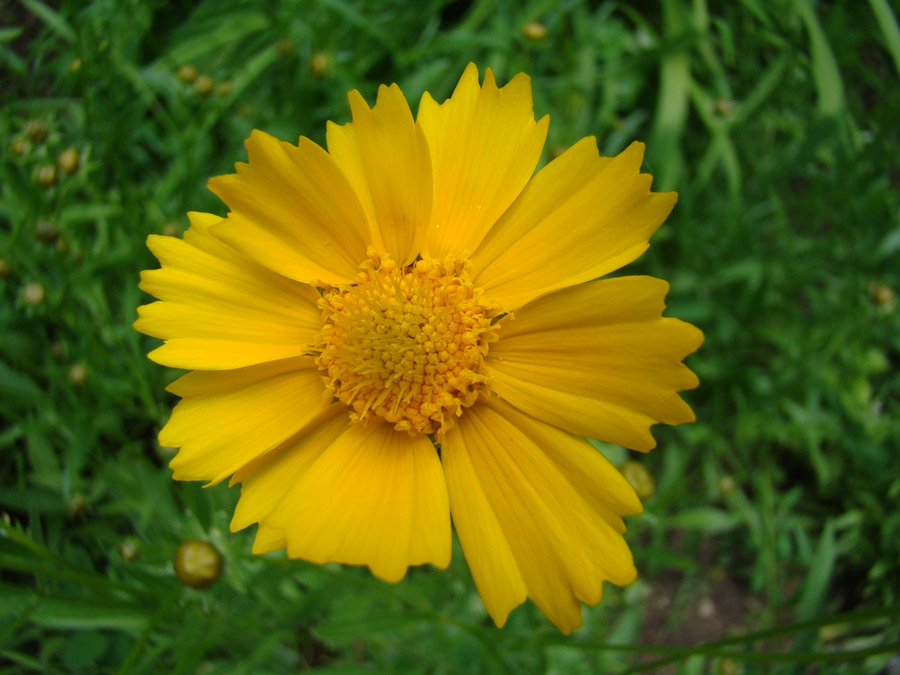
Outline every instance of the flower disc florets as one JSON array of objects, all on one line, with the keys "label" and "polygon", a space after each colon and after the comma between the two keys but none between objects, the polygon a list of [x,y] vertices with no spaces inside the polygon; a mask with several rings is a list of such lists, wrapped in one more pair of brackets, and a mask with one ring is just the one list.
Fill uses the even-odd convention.
[{"label": "flower disc florets", "polygon": [[356,284],[327,288],[319,301],[324,321],[320,343],[316,346],[318,367],[327,372],[326,385],[332,394],[351,408],[351,420],[359,422],[374,414],[412,434],[433,432],[440,438],[467,406],[473,405],[486,378],[479,372],[489,344],[497,338],[492,321],[499,309],[482,298],[481,291],[472,285],[465,262],[454,259],[417,261],[403,268],[392,260],[373,254],[363,265]]}]

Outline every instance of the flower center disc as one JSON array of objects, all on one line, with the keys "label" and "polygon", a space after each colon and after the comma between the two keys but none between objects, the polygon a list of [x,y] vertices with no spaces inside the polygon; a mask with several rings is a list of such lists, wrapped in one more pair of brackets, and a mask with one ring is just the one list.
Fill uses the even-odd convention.
[{"label": "flower center disc", "polygon": [[489,343],[497,339],[491,320],[499,310],[483,299],[466,275],[466,264],[457,260],[419,260],[407,267],[399,267],[393,260],[373,255],[363,265],[356,284],[325,289],[319,303],[325,323],[317,349],[317,367],[327,372],[326,385],[332,394],[351,408],[351,420],[358,422],[373,414],[412,434],[433,432],[440,438],[465,408],[473,404],[486,378],[479,373]]}]

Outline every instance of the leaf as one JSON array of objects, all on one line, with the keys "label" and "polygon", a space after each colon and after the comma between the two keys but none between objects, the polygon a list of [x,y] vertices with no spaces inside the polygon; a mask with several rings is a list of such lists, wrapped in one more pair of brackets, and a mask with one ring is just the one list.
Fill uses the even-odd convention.
[{"label": "leaf", "polygon": [[869,3],[875,15],[882,32],[886,48],[890,53],[897,69],[899,75],[900,73],[900,28],[887,0],[869,0]]},{"label": "leaf", "polygon": [[138,605],[100,601],[95,598],[83,599],[54,597],[44,599],[31,615],[31,621],[37,625],[50,628],[78,630],[99,629],[114,629],[129,632],[137,632],[144,628],[149,619],[146,607]]},{"label": "leaf", "polygon": [[795,4],[809,34],[813,75],[818,95],[818,106],[821,113],[826,116],[834,116],[843,111],[845,107],[843,83],[835,57],[819,21],[814,8],[810,0],[796,0]]},{"label": "leaf", "polygon": [[668,526],[704,531],[708,533],[721,533],[736,529],[742,522],[737,515],[712,507],[697,507],[684,510],[666,520]]},{"label": "leaf", "polygon": [[798,621],[808,620],[820,614],[824,604],[837,555],[834,534],[834,522],[830,519],[825,525],[813,558],[813,562],[804,584],[800,599],[797,606],[796,617]]},{"label": "leaf", "polygon": [[4,362],[0,360],[0,400],[12,406],[23,407],[35,407],[43,403],[45,396],[44,391],[28,376],[11,368]]},{"label": "leaf", "polygon": [[23,5],[39,18],[53,31],[70,43],[76,40],[75,32],[67,21],[57,12],[38,0],[20,0]]},{"label": "leaf", "polygon": [[343,644],[358,639],[363,636],[368,637],[381,633],[396,633],[413,624],[423,619],[412,611],[402,612],[378,612],[366,610],[361,612],[330,617],[317,626],[315,631],[322,640],[330,644]]}]

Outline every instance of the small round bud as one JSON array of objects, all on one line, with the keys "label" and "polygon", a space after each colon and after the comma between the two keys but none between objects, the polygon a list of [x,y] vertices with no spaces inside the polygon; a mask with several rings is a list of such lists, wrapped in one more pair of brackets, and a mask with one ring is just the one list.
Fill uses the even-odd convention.
[{"label": "small round bud", "polygon": [[43,187],[48,188],[56,184],[58,179],[57,169],[54,165],[49,164],[39,167],[36,177],[36,182]]},{"label": "small round bud", "polygon": [[820,627],[818,631],[818,637],[821,642],[830,642],[841,637],[844,633],[841,626],[833,624],[829,624]]},{"label": "small round bud", "polygon": [[68,250],[68,246],[65,240],[60,237],[56,242],[55,248],[57,253],[61,256],[64,256]]},{"label": "small round bud", "polygon": [[49,130],[46,123],[37,119],[27,122],[24,132],[25,136],[34,143],[41,143],[46,139]]},{"label": "small round bud", "polygon": [[228,79],[217,84],[215,88],[215,92],[217,96],[222,97],[227,97],[231,93],[232,89],[232,83]]},{"label": "small round bud", "polygon": [[80,71],[82,67],[82,61],[80,58],[76,58],[69,62],[68,67],[69,72],[74,74]]},{"label": "small round bud", "polygon": [[11,274],[11,269],[7,261],[1,258],[0,259],[0,280],[9,278]]},{"label": "small round bud", "polygon": [[719,480],[719,490],[722,495],[727,495],[731,494],[735,491],[736,487],[736,483],[734,478],[730,475],[723,475]]},{"label": "small round bud", "polygon": [[722,116],[728,116],[732,114],[734,110],[734,104],[732,100],[727,98],[717,98],[714,104],[716,113]]},{"label": "small round bud", "polygon": [[293,51],[293,42],[289,38],[285,38],[280,40],[277,46],[277,49],[280,56],[285,57],[290,55]]},{"label": "small round bud", "polygon": [[30,282],[24,286],[22,293],[22,297],[25,303],[31,306],[37,306],[41,304],[45,297],[45,290],[43,285],[38,282]]},{"label": "small round bud", "polygon": [[15,138],[10,144],[8,149],[10,154],[14,156],[20,156],[24,154],[27,148],[27,145],[24,139],[20,138]]},{"label": "small round bud", "polygon": [[309,61],[309,70],[312,76],[317,79],[324,77],[328,72],[330,68],[331,62],[329,55],[323,52],[317,52],[312,54]]},{"label": "small round bud", "polygon": [[83,495],[75,492],[70,498],[67,505],[70,516],[74,518],[79,518],[83,516],[87,508],[87,503]]},{"label": "small round bud", "polygon": [[548,34],[547,28],[541,23],[532,21],[527,23],[522,26],[522,34],[528,39],[532,41],[537,42],[544,40]]},{"label": "small round bud", "polygon": [[35,234],[38,239],[46,243],[53,243],[59,238],[59,230],[51,223],[44,220],[39,220],[35,226]]},{"label": "small round bud", "polygon": [[197,77],[193,84],[195,92],[204,97],[208,96],[212,91],[214,86],[214,80],[209,75],[203,74]]},{"label": "small round bud", "polygon": [[78,169],[80,160],[78,152],[74,148],[69,148],[60,153],[57,161],[57,165],[60,170],[68,174],[72,174]]},{"label": "small round bud", "polygon": [[128,536],[121,541],[117,547],[118,553],[122,559],[128,562],[132,562],[137,560],[141,557],[142,549],[142,544],[141,540],[133,536]]},{"label": "small round bud", "polygon": [[51,354],[55,360],[60,361],[64,359],[66,354],[66,350],[65,345],[61,342],[57,340],[52,343],[50,348]]},{"label": "small round bud", "polygon": [[197,78],[199,73],[196,67],[190,64],[183,64],[176,70],[176,77],[185,84],[192,84]]},{"label": "small round bud", "polygon": [[872,299],[877,305],[891,307],[895,300],[895,293],[889,286],[882,284],[875,283],[870,286],[870,291]]},{"label": "small round bud", "polygon": [[74,386],[79,387],[83,385],[87,382],[89,374],[87,368],[82,364],[75,364],[69,369],[68,376],[69,382]]},{"label": "small round bud", "polygon": [[177,223],[173,222],[166,222],[161,228],[161,234],[164,236],[179,236],[181,233],[181,227]]},{"label": "small round bud", "polygon": [[191,539],[187,539],[180,544],[176,551],[173,562],[174,567],[177,577],[182,584],[199,589],[205,588],[218,579],[222,565],[222,556],[212,545],[207,542]]},{"label": "small round bud", "polygon": [[740,667],[737,662],[729,658],[724,658],[718,661],[717,670],[718,675],[740,675],[741,671]]},{"label": "small round bud", "polygon": [[633,460],[629,460],[624,463],[620,469],[623,475],[633,488],[638,496],[642,501],[651,498],[655,493],[655,482],[652,476],[642,464]]}]

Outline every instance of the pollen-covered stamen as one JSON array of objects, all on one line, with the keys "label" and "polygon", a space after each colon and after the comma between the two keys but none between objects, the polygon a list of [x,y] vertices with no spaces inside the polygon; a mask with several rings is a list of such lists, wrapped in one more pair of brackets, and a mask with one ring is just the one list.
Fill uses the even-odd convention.
[{"label": "pollen-covered stamen", "polygon": [[469,280],[466,263],[455,259],[417,261],[407,267],[399,267],[393,260],[373,255],[363,265],[356,284],[325,289],[319,302],[325,324],[316,347],[318,367],[326,372],[325,383],[333,395],[352,408],[351,419],[359,422],[374,414],[411,433],[435,433],[440,438],[466,407],[473,404],[486,378],[479,372],[490,342],[495,341],[497,328],[490,321],[499,312],[496,306],[486,301]]}]

